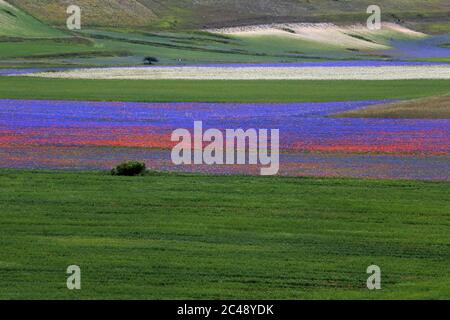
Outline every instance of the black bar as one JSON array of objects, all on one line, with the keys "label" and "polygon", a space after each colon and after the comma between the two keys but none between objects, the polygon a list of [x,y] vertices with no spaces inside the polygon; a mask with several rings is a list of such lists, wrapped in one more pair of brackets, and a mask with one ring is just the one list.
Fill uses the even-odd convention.
[{"label": "black bar", "polygon": [[435,314],[439,308],[443,311],[448,310],[448,301],[330,301],[248,301],[244,300],[234,301],[204,301],[197,301],[0,301],[0,307],[3,312],[11,311],[16,316],[23,312],[31,313],[35,316],[40,313],[47,315],[55,310],[65,310],[64,313],[73,317],[84,317],[93,313],[110,314],[117,318],[134,319],[136,315],[141,314],[139,318],[150,319],[261,319],[315,319],[319,316],[334,317],[338,316],[353,317],[360,319],[371,318],[383,318],[394,310],[401,313],[402,317],[413,315],[418,316],[422,314],[426,315]]}]

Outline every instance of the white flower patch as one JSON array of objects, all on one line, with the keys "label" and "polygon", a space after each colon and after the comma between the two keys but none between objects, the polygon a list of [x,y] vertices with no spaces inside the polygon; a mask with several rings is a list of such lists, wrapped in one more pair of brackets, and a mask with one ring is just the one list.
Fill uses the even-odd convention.
[{"label": "white flower patch", "polygon": [[127,79],[144,80],[167,79],[206,80],[391,80],[414,79],[450,79],[450,65],[436,65],[432,66],[385,66],[373,67],[369,66],[361,67],[247,67],[243,68],[225,67],[146,67],[120,68],[103,68],[85,69],[57,72],[50,72],[27,74],[27,76],[54,78],[87,79]]}]

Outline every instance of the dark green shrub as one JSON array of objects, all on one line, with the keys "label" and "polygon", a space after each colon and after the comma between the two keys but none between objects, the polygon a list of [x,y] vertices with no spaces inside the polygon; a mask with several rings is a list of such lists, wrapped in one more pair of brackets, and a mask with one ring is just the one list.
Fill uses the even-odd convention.
[{"label": "dark green shrub", "polygon": [[155,63],[159,62],[159,60],[157,59],[158,58],[152,57],[148,56],[150,57],[145,57],[143,61],[144,61],[144,64],[153,65]]},{"label": "dark green shrub", "polygon": [[123,176],[135,176],[144,174],[146,170],[146,164],[142,162],[136,161],[125,161],[118,165],[116,168],[112,169],[111,173],[112,175]]}]

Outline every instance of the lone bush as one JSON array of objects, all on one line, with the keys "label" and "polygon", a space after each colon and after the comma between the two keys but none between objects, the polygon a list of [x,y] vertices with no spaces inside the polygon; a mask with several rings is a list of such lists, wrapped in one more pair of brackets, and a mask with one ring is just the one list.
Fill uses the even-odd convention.
[{"label": "lone bush", "polygon": [[143,61],[144,61],[144,64],[151,65],[160,61],[158,59],[154,57],[148,56],[149,57],[145,57]]},{"label": "lone bush", "polygon": [[112,169],[111,173],[112,175],[123,176],[136,176],[144,174],[146,171],[146,164],[142,162],[134,161],[125,161],[118,165],[116,168]]}]

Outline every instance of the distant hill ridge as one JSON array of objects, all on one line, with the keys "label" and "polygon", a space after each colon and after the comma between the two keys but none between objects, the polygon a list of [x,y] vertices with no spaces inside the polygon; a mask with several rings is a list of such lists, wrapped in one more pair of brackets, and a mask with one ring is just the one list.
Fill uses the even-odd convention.
[{"label": "distant hill ridge", "polygon": [[[70,4],[77,4],[82,8],[84,25],[99,26],[151,26],[163,28],[195,28],[218,27],[279,22],[362,22],[367,15],[365,9],[375,1],[371,0],[361,0],[355,1],[343,0],[174,0],[28,0],[9,0],[9,2],[41,20],[56,25],[64,25],[66,17],[65,8]],[[390,22],[417,21],[449,21],[450,1],[444,0],[425,1],[421,0],[378,0],[377,2],[381,7],[384,13],[383,20]]]}]

